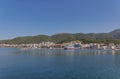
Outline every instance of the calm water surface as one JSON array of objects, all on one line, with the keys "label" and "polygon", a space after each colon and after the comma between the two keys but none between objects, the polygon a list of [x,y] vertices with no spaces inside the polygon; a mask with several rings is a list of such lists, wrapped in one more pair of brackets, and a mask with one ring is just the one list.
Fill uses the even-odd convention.
[{"label": "calm water surface", "polygon": [[27,49],[9,48],[0,48],[0,79],[120,79],[120,51],[108,50],[107,51],[101,50],[73,50],[69,51],[61,49]]}]

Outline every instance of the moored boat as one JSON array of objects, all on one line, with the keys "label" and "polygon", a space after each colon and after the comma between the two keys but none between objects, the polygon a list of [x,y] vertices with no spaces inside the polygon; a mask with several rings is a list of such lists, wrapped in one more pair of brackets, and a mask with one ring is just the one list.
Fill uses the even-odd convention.
[{"label": "moored boat", "polygon": [[65,50],[78,50],[82,48],[83,47],[79,44],[75,44],[73,45],[69,45],[64,47]]}]

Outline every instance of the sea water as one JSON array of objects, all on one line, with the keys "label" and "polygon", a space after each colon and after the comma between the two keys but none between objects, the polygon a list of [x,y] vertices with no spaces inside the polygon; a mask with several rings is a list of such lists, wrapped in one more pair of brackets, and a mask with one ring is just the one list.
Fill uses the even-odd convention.
[{"label": "sea water", "polygon": [[29,49],[11,48],[0,48],[0,79],[120,79],[120,51],[118,50],[91,50],[87,49],[77,50],[73,50],[55,49]]}]

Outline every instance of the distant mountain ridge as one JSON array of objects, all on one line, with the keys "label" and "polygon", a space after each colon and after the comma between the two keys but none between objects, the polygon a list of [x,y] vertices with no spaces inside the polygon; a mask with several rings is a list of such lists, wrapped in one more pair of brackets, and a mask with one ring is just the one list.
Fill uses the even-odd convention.
[{"label": "distant mountain ridge", "polygon": [[45,42],[49,41],[57,43],[61,43],[68,42],[72,41],[77,40],[83,41],[84,43],[95,42],[99,43],[102,42],[107,43],[109,42],[120,43],[120,29],[117,29],[109,33],[87,33],[89,34],[81,33],[74,33],[76,34],[70,33],[64,33],[56,34],[51,36],[45,35],[30,36],[19,37],[9,40],[4,40],[0,41],[0,43],[4,43],[15,44],[20,44],[25,43],[23,44],[36,43]]},{"label": "distant mountain ridge", "polygon": [[117,29],[111,32],[109,33],[116,39],[120,39],[120,29]]}]

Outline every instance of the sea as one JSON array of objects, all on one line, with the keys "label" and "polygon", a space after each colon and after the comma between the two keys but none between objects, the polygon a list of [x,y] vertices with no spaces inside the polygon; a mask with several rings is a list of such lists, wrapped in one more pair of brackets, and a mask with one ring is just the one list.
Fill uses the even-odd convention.
[{"label": "sea", "polygon": [[101,50],[89,49],[73,50],[55,49],[47,49],[43,48],[39,49],[31,49],[13,48],[0,48],[0,79],[120,79],[120,50]]}]

